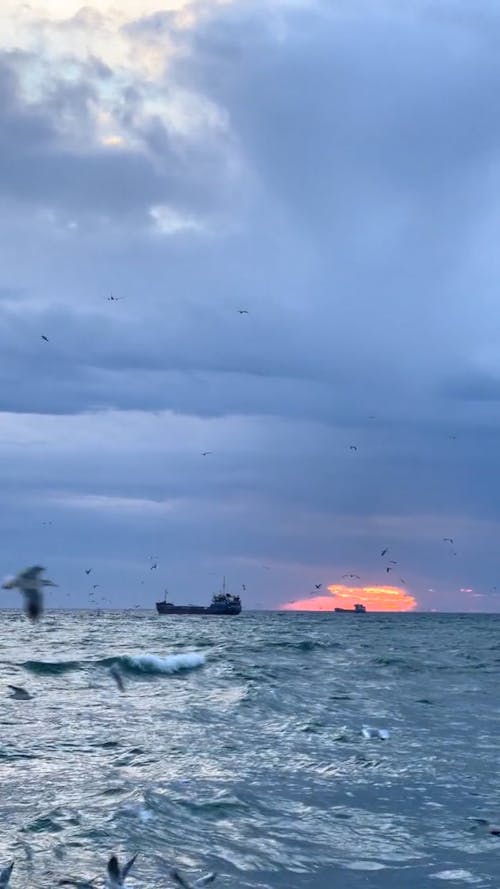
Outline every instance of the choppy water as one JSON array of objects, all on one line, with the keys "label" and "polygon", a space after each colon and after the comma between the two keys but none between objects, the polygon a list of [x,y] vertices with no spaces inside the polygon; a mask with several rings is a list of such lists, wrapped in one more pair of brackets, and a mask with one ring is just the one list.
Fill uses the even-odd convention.
[{"label": "choppy water", "polygon": [[[500,617],[488,616],[245,614],[238,618],[164,618],[151,614],[51,613],[35,628],[17,613],[1,613],[0,865],[16,859],[11,888],[54,887],[61,878],[103,876],[108,854],[141,852],[130,878],[130,889],[167,889],[172,864],[194,877],[216,869],[221,887],[272,889],[329,889],[333,886],[406,889],[471,884],[499,889],[500,839],[472,830],[474,816],[500,821]],[[389,740],[365,740],[360,733],[363,724],[390,730]],[[35,696],[27,702],[10,699],[6,684],[22,685]],[[122,695],[108,672],[113,661],[121,665],[127,688]]]}]

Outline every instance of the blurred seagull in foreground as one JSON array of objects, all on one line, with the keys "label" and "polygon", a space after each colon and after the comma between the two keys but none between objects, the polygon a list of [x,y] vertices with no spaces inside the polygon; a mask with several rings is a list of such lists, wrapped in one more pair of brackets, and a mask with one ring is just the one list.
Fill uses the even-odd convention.
[{"label": "blurred seagull in foreground", "polygon": [[28,617],[35,621],[39,618],[43,611],[43,599],[42,588],[45,586],[58,586],[53,581],[41,577],[42,572],[46,569],[40,566],[33,566],[21,572],[15,577],[7,578],[2,585],[2,589],[11,589],[18,588],[24,596],[25,611]]},{"label": "blurred seagull in foreground", "polygon": [[[123,692],[125,691],[125,687],[122,676],[121,671],[116,663],[110,667],[110,673],[117,685],[120,691]],[[139,605],[135,607],[140,607]]]},{"label": "blurred seagull in foreground", "polygon": [[11,874],[14,866],[14,862],[10,862],[12,863],[0,871],[0,889],[6,889],[9,884]]},{"label": "blurred seagull in foreground", "polygon": [[10,696],[11,698],[19,700],[29,700],[33,697],[24,688],[9,684],[7,687],[12,693]]},{"label": "blurred seagull in foreground", "polygon": [[125,886],[125,880],[137,857],[137,852],[121,869],[117,857],[113,856],[109,859],[107,867],[107,876],[106,889],[120,889]]},{"label": "blurred seagull in foreground", "polygon": [[191,883],[186,880],[176,869],[171,871],[171,878],[183,889],[198,889],[198,888],[209,884],[215,881],[217,874],[215,873],[210,873],[198,879]]}]

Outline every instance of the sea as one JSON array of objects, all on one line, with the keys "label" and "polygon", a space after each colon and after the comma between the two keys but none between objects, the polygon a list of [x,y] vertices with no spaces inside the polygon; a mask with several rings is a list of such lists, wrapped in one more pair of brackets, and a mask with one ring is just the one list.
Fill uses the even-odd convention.
[{"label": "sea", "polygon": [[[115,853],[121,862],[139,853],[125,885],[131,889],[166,889],[173,886],[171,870],[177,868],[189,884],[212,870],[218,874],[214,886],[236,889],[437,889],[441,886],[500,887],[500,837],[489,834],[486,822],[500,823],[500,615],[245,613],[238,617],[163,617],[151,612],[49,612],[33,626],[20,611],[0,612],[1,636],[0,667],[0,868],[15,861],[9,889],[53,889],[63,880],[104,882],[108,858]],[[23,687],[32,697],[22,701],[11,697],[8,684]],[[109,669],[116,664],[125,684],[122,692]]]}]

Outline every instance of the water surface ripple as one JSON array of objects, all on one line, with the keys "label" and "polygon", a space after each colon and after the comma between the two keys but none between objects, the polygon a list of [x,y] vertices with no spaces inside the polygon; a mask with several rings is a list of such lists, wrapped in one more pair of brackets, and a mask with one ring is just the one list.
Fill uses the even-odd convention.
[{"label": "water surface ripple", "polygon": [[[216,869],[220,886],[236,889],[354,889],[358,887],[419,889],[447,884],[499,888],[500,839],[474,829],[474,817],[500,821],[500,772],[498,766],[500,715],[500,616],[244,614],[237,618],[159,617],[151,613],[50,613],[34,628],[17,612],[3,612],[0,654],[1,695],[0,768],[1,783],[0,866],[15,858],[11,889],[53,889],[61,878],[102,876],[109,853],[140,853],[130,879],[130,889],[167,889],[172,864],[194,877]],[[362,738],[362,725],[390,730],[388,740]],[[22,685],[34,696],[28,701],[10,699],[7,684]],[[127,686],[121,695],[108,669],[118,663]]]}]

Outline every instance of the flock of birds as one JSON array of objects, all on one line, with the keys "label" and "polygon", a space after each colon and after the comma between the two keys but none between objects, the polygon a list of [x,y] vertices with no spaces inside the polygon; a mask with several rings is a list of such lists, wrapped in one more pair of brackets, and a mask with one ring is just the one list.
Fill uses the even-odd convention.
[{"label": "flock of birds", "polygon": [[[387,574],[391,573],[399,564],[395,559],[390,559],[385,567],[385,570]],[[361,580],[361,575],[351,572],[342,575],[342,580]],[[321,582],[314,585],[314,589],[308,594],[311,597],[316,596],[323,586]],[[380,553],[380,558],[385,558],[390,552],[389,547],[384,547]],[[443,542],[454,545],[454,539],[450,537],[442,538]],[[405,585],[408,582],[401,576],[398,581]],[[292,604],[300,600],[294,599],[289,603]],[[454,550],[451,555],[456,556],[457,554]],[[324,610],[321,607],[320,610]]]},{"label": "flock of birds", "polygon": [[[36,622],[41,618],[44,608],[44,599],[43,594],[44,588],[58,586],[54,582],[42,576],[46,569],[41,566],[32,566],[13,576],[6,578],[2,584],[3,589],[18,589],[23,596],[25,613],[29,620]],[[107,864],[105,883],[105,889],[124,889],[126,879],[137,857],[137,853],[121,867],[116,854],[110,857]],[[217,874],[210,873],[190,883],[176,868],[170,871],[170,878],[182,889],[198,889],[215,881]],[[68,878],[59,880],[58,886],[72,886],[76,889],[96,889],[95,879],[85,880]],[[12,862],[0,871],[0,889],[7,889],[16,862]],[[20,687],[9,685],[8,687],[13,693],[12,697],[18,700],[27,700],[32,697],[26,690]],[[115,663],[109,670],[121,692],[125,690],[123,678],[118,667]]]}]

